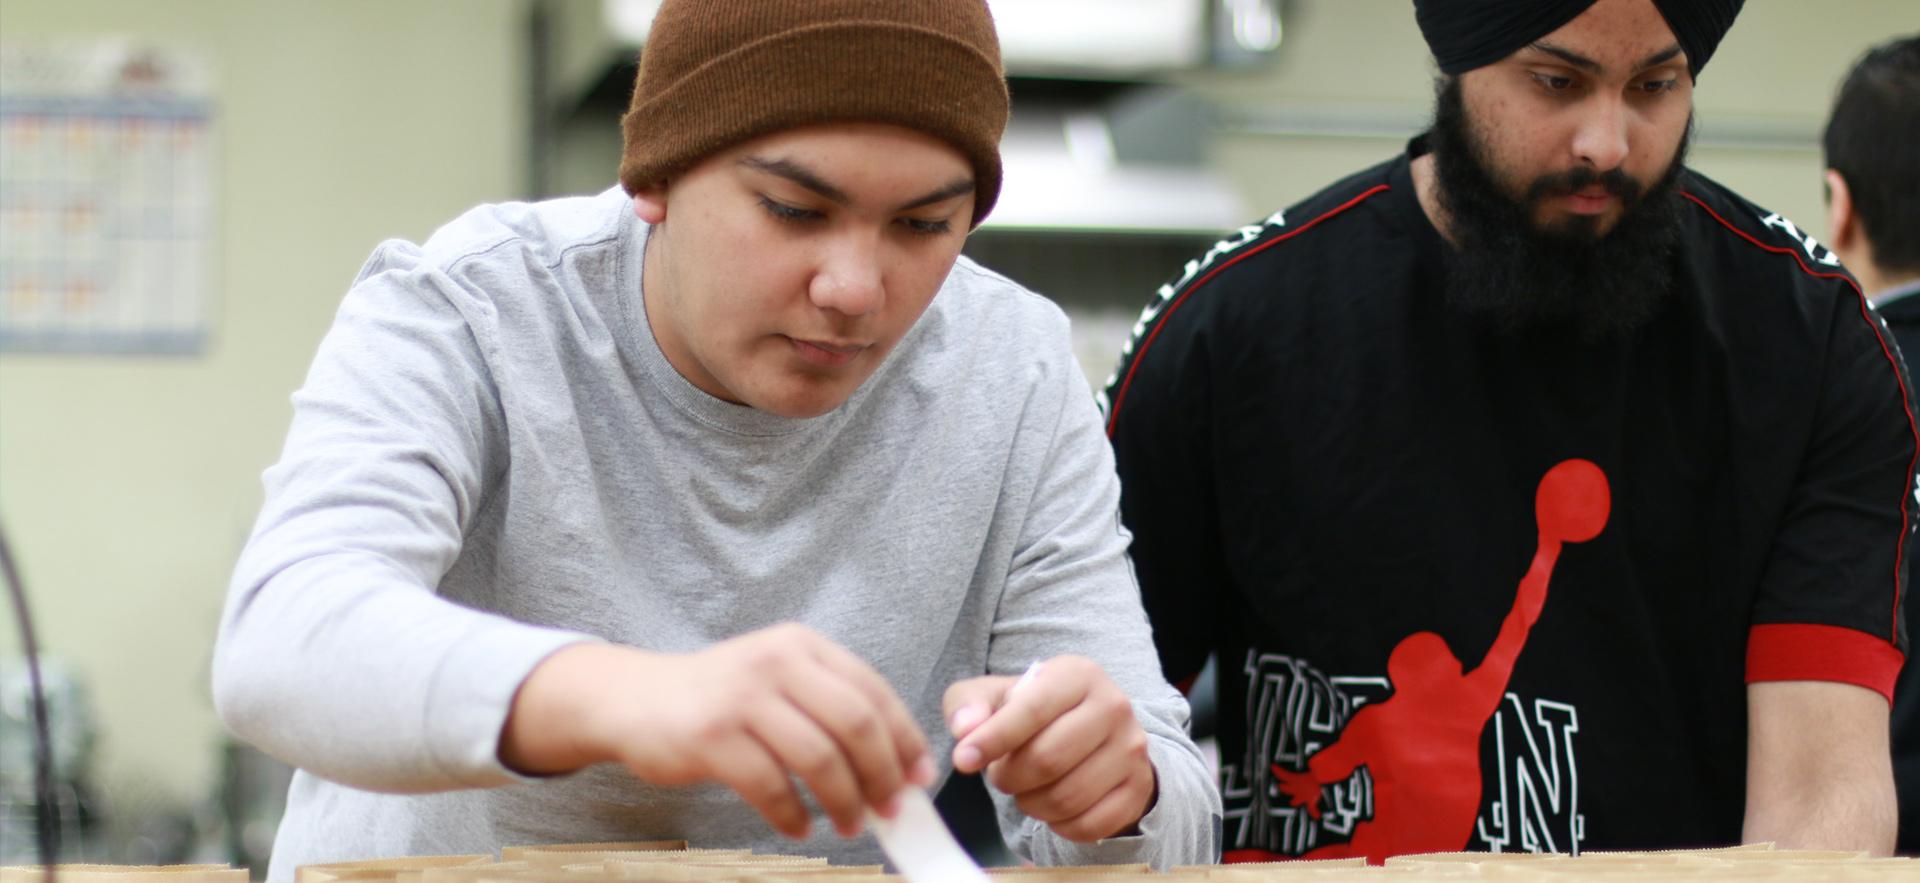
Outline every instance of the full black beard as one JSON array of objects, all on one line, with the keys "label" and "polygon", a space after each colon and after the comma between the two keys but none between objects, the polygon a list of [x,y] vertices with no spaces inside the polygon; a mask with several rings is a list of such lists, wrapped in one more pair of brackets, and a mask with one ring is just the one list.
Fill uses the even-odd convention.
[{"label": "full black beard", "polygon": [[[1439,92],[1430,140],[1440,200],[1456,247],[1450,250],[1445,291],[1448,302],[1466,312],[1488,318],[1498,329],[1509,332],[1545,327],[1564,327],[1591,341],[1632,331],[1655,317],[1674,289],[1674,263],[1682,216],[1676,190],[1691,136],[1691,120],[1670,166],[1653,186],[1646,188],[1617,168],[1600,174],[1584,166],[1537,178],[1519,198],[1502,188],[1491,171],[1491,159],[1467,117],[1458,78],[1447,78]],[[1541,199],[1599,183],[1620,200],[1625,209],[1610,232],[1600,234],[1596,217],[1578,217],[1548,225],[1536,224],[1531,209]]]}]

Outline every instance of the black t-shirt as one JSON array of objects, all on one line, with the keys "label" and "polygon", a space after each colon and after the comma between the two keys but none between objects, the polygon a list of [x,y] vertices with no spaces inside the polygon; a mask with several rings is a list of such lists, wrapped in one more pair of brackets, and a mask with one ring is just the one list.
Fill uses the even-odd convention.
[{"label": "black t-shirt", "polygon": [[1911,533],[1917,434],[1900,363],[1880,321],[1830,255],[1783,220],[1694,173],[1682,177],[1685,216],[1673,298],[1645,328],[1595,343],[1570,332],[1503,332],[1448,305],[1441,289],[1446,245],[1419,207],[1406,155],[1351,177],[1217,245],[1153,298],[1105,396],[1139,579],[1169,680],[1188,680],[1216,653],[1228,859],[1452,850],[1561,851],[1737,843],[1744,804],[1747,682],[1798,679],[1843,681],[1890,693],[1906,642],[1896,614]]},{"label": "black t-shirt", "polygon": [[[1920,664],[1910,664],[1903,669],[1896,686],[1892,720],[1893,758],[1901,821],[1897,851],[1902,854],[1920,855]],[[1885,304],[1880,312],[1903,352],[1909,355],[1920,354],[1920,292],[1915,292]],[[1909,637],[1920,627],[1920,618],[1913,603],[1902,603]],[[1920,572],[1920,562],[1909,562],[1909,585],[1915,572]]]}]

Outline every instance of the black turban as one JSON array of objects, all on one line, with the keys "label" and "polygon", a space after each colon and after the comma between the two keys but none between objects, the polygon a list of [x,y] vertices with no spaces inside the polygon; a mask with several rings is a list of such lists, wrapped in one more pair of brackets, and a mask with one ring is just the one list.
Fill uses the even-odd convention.
[{"label": "black turban", "polygon": [[[1417,24],[1444,74],[1454,75],[1498,61],[1566,24],[1590,7],[1596,0],[1414,0]],[[1651,0],[1675,35],[1689,62],[1690,73],[1696,78],[1739,12],[1744,0]]]}]

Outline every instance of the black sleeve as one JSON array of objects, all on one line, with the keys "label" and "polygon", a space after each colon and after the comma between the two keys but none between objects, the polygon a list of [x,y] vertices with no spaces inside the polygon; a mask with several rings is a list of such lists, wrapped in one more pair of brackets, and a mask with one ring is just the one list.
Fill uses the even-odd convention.
[{"label": "black sleeve", "polygon": [[1913,419],[1911,388],[1891,334],[1849,281],[1834,276],[1820,280],[1824,302],[1832,303],[1822,387],[1809,444],[1769,557],[1756,602],[1748,658],[1749,681],[1808,679],[1854,683],[1890,695],[1906,643],[1900,607],[1913,545],[1915,498],[1914,468],[1920,445]]},{"label": "black sleeve", "polygon": [[1199,673],[1220,631],[1220,601],[1227,595],[1209,442],[1211,384],[1205,314],[1209,312],[1193,286],[1162,289],[1143,316],[1102,399],[1122,485],[1121,517],[1133,535],[1131,552],[1162,666],[1169,681],[1184,685]]}]

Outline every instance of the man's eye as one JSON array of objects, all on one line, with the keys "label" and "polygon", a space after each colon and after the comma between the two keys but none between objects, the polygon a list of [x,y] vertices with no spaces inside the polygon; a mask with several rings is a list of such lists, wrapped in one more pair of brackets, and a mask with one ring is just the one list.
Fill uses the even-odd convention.
[{"label": "man's eye", "polygon": [[817,219],[822,216],[818,212],[782,203],[765,196],[760,196],[759,201],[763,208],[778,220],[789,222],[803,222]]},{"label": "man's eye", "polygon": [[947,233],[951,228],[950,222],[946,220],[933,221],[913,218],[903,218],[902,221],[909,230],[916,234],[931,236]]},{"label": "man's eye", "polygon": [[1544,88],[1553,92],[1561,92],[1571,89],[1574,81],[1569,77],[1535,73],[1531,77]]},{"label": "man's eye", "polygon": [[1678,78],[1668,78],[1668,79],[1648,81],[1639,85],[1640,90],[1649,94],[1656,94],[1670,91],[1676,87]]}]

